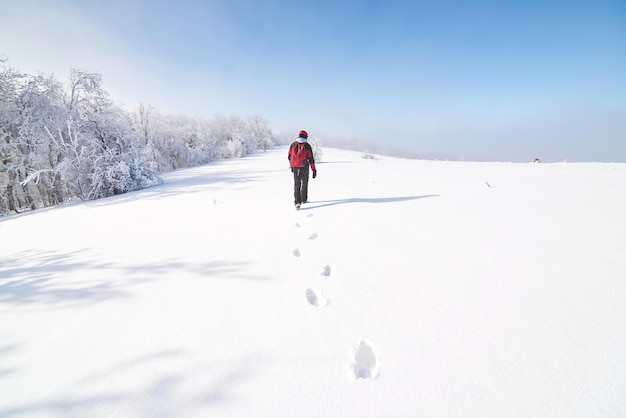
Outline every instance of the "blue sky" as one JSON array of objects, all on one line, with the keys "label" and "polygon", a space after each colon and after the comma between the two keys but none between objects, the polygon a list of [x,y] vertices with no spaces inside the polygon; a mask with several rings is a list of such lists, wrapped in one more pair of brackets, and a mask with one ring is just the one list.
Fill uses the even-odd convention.
[{"label": "blue sky", "polygon": [[407,150],[420,156],[472,160],[527,161],[535,157],[548,161],[626,161],[626,4],[623,0],[427,1],[160,1],[112,0],[106,1],[0,0],[0,52],[16,69],[30,73],[52,73],[65,80],[71,66],[101,73],[107,90],[130,108],[143,101],[166,113],[180,113],[208,118],[216,114],[259,115],[267,119],[275,132],[306,129],[313,135],[363,139]]}]

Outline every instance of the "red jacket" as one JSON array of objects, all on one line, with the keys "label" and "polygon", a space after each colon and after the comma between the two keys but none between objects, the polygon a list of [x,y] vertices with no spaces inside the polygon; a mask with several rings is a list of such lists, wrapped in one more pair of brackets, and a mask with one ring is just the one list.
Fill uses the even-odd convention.
[{"label": "red jacket", "polygon": [[316,170],[315,163],[311,146],[308,142],[302,142],[294,141],[291,145],[288,152],[288,159],[292,168],[301,168],[310,165],[312,170]]}]

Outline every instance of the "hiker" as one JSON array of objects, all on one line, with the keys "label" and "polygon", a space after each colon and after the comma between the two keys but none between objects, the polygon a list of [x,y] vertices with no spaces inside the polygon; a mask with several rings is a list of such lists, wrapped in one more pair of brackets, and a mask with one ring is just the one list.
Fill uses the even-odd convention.
[{"label": "hiker", "polygon": [[294,178],[294,201],[296,209],[300,209],[301,205],[307,202],[308,194],[309,165],[312,171],[312,177],[316,178],[317,173],[312,149],[310,145],[307,141],[308,135],[307,131],[301,130],[297,138],[290,146],[288,154],[288,158]]}]

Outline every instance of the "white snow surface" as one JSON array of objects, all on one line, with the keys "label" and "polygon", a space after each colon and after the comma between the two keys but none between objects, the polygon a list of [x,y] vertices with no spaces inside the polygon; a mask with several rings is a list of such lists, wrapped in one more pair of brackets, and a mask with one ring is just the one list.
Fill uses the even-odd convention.
[{"label": "white snow surface", "polygon": [[295,212],[286,148],[170,173],[161,186],[119,196],[0,218],[0,417],[626,417],[626,164],[592,163],[486,163],[406,160],[384,157],[365,159],[355,152],[325,148],[317,179],[311,179],[309,202]]}]

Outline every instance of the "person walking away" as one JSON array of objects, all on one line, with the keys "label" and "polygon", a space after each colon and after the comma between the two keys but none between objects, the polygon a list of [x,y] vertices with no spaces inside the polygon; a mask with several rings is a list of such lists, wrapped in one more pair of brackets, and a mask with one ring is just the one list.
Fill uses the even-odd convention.
[{"label": "person walking away", "polygon": [[301,130],[297,138],[290,146],[288,153],[288,158],[294,179],[294,203],[297,210],[299,210],[302,204],[307,202],[308,194],[309,166],[312,171],[312,177],[316,178],[317,173],[313,153],[311,146],[308,142],[308,132]]}]

